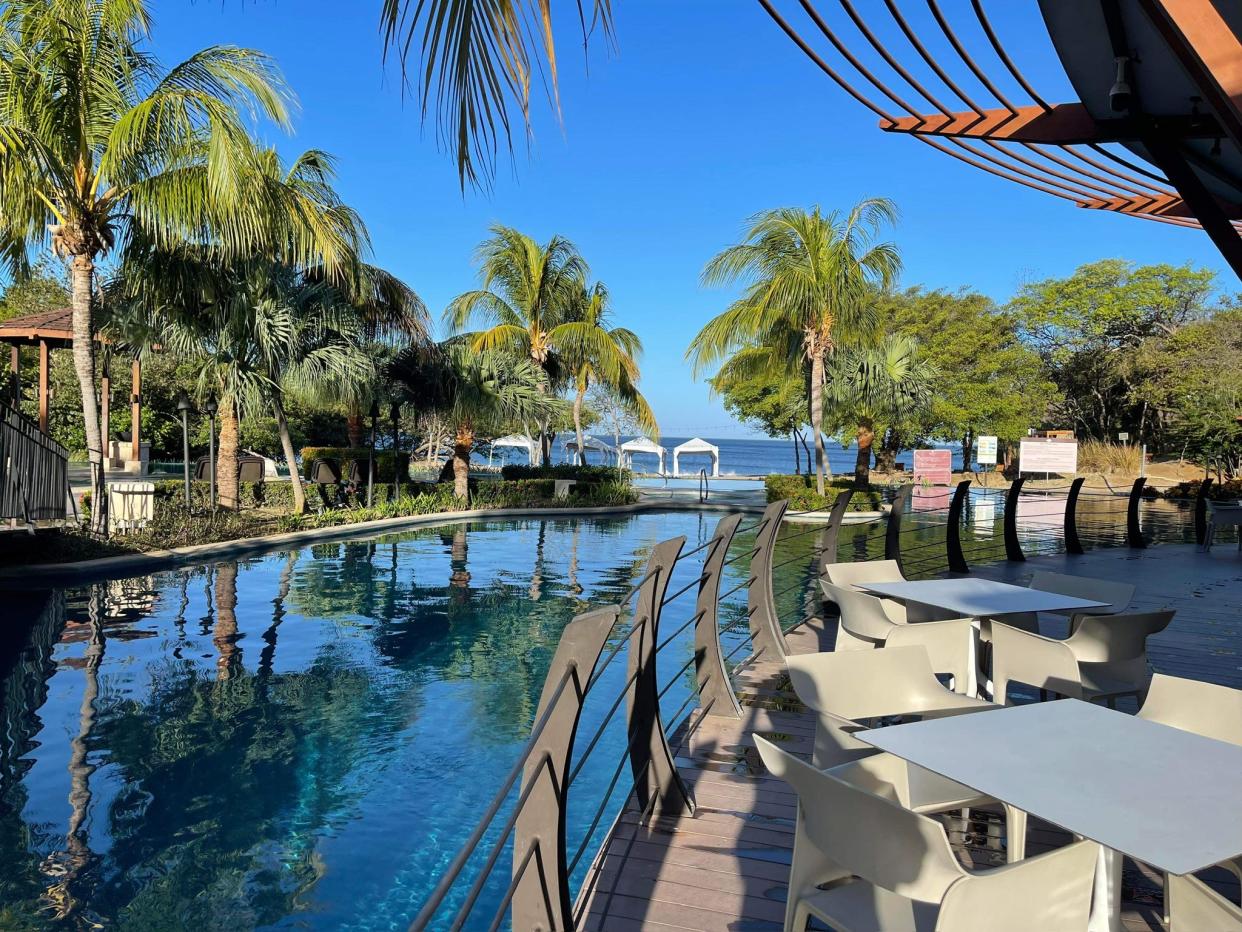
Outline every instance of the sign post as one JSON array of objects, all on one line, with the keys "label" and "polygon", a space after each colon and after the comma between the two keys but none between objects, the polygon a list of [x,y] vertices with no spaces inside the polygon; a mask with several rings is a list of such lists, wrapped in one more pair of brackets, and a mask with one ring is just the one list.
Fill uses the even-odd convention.
[{"label": "sign post", "polygon": [[1047,438],[1035,438],[1027,437],[1020,442],[1019,457],[1019,474],[1040,473],[1050,474],[1054,473],[1071,474],[1077,472],[1077,460],[1078,446],[1077,441]]}]

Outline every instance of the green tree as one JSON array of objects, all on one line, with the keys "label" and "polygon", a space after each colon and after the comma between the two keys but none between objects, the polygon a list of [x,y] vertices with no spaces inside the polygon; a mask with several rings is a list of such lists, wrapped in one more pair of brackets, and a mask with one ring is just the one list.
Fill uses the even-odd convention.
[{"label": "green tree", "polygon": [[1145,342],[1136,355],[1136,368],[1141,373],[1133,388],[1135,399],[1153,409],[1170,446],[1174,446],[1180,454],[1217,471],[1218,478],[1242,474],[1242,386],[1237,375],[1242,369],[1242,309],[1225,310],[1209,319],[1191,323],[1170,336]]},{"label": "green tree", "polygon": [[496,350],[475,351],[466,341],[455,339],[434,347],[414,347],[399,354],[388,369],[389,375],[405,399],[418,404],[424,409],[441,411],[454,431],[451,465],[456,498],[469,502],[469,464],[477,432],[486,425],[510,421],[545,421],[562,406],[559,400],[547,394],[542,372],[531,359],[516,359]]},{"label": "green tree", "polygon": [[[543,375],[545,390],[550,392],[568,374],[558,353],[561,341],[571,335],[566,326],[576,322],[575,314],[580,310],[589,268],[573,244],[559,235],[542,244],[512,228],[497,224],[491,228],[492,235],[481,243],[476,252],[482,288],[458,295],[443,314],[452,332],[460,333],[474,321],[480,323],[487,329],[467,334],[469,344],[475,352],[495,351],[530,360]],[[550,438],[546,423],[541,423],[542,460],[546,463],[550,456]]]},{"label": "green tree", "polygon": [[929,405],[938,369],[920,356],[918,343],[906,334],[888,335],[875,346],[839,348],[828,359],[828,387],[826,402],[832,422],[853,425],[857,444],[855,484],[862,488],[869,484],[871,459],[877,423],[898,423],[915,417]]},{"label": "green tree", "polygon": [[602,385],[630,410],[639,430],[657,440],[660,433],[653,412],[637,386],[640,375],[636,359],[643,347],[637,335],[627,328],[611,325],[611,308],[608,291],[602,283],[598,282],[589,288],[584,286],[569,319],[557,327],[556,338],[573,384],[574,396],[572,410],[579,460],[584,466],[586,462],[582,421],[583,405],[589,389],[596,384]]},{"label": "green tree", "polygon": [[917,341],[921,358],[936,367],[928,404],[919,409],[916,416],[888,426],[884,444],[886,457],[893,462],[902,438],[956,440],[962,443],[964,463],[971,462],[974,438],[990,434],[1010,443],[1026,435],[1028,428],[1042,425],[1057,398],[1056,389],[1045,370],[1040,355],[1023,341],[1015,317],[998,310],[986,296],[968,291],[949,292],[914,288],[881,296],[878,308],[884,330],[910,336]]},{"label": "green tree", "polygon": [[[264,156],[252,143],[245,117],[253,112],[288,128],[288,91],[270,59],[257,52],[228,46],[210,47],[165,71],[145,48],[151,20],[143,0],[9,0],[0,10],[0,238],[13,265],[14,244],[49,243],[69,263],[75,362],[96,500],[103,500],[104,469],[96,383],[95,265],[102,253],[124,248],[134,236],[165,246],[187,241],[209,244],[222,253],[280,255],[302,263],[323,262],[332,267],[354,250],[350,218],[342,214],[306,215],[289,188],[270,184],[270,175],[254,169]],[[95,530],[104,532],[104,509],[92,510]]]},{"label": "green tree", "polygon": [[764,351],[743,349],[729,359],[709,382],[712,391],[719,395],[726,410],[738,421],[756,428],[772,438],[788,438],[792,440],[795,455],[796,471],[801,472],[799,443],[802,438],[802,429],[808,422],[805,379],[780,367],[753,369],[748,365],[748,357]]},{"label": "green tree", "polygon": [[1205,317],[1218,305],[1215,274],[1209,270],[1163,264],[1138,267],[1122,259],[1108,259],[1082,266],[1066,279],[1049,279],[1027,284],[1007,306],[1020,326],[1023,336],[1040,354],[1062,398],[1053,410],[1058,426],[1071,426],[1087,436],[1108,441],[1120,429],[1137,438],[1152,439],[1154,424],[1151,411],[1135,398],[1131,382],[1133,355],[1146,339],[1169,337],[1187,324]]},{"label": "green tree", "polygon": [[882,228],[896,221],[896,206],[883,198],[863,200],[846,213],[785,208],[764,212],[751,219],[744,241],[723,251],[708,264],[702,278],[708,286],[746,281],[744,294],[697,333],[687,353],[697,371],[723,360],[739,348],[756,345],[770,351],[772,360],[791,372],[807,372],[809,418],[815,438],[817,492],[824,494],[823,396],[826,361],[838,345],[856,345],[872,337],[876,323],[873,293],[892,286],[901,267],[897,249],[892,243],[876,241]]}]

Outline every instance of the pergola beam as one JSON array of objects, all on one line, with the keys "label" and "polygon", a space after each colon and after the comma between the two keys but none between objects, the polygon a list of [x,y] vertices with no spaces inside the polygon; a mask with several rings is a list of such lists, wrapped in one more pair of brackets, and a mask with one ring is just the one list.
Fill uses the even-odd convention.
[{"label": "pergola beam", "polygon": [[1040,106],[951,113],[939,113],[899,118],[880,122],[881,130],[918,135],[1060,146],[1140,141],[1155,132],[1183,139],[1215,139],[1222,133],[1219,124],[1210,116],[1096,120],[1082,103],[1057,104],[1046,110]]}]

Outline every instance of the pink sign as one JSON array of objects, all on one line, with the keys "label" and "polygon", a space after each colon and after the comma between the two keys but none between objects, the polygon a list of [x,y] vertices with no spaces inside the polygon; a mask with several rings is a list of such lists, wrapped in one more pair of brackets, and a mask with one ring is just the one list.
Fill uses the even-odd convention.
[{"label": "pink sign", "polygon": [[919,449],[914,451],[913,478],[916,483],[929,483],[933,485],[949,485],[952,481],[952,450]]}]

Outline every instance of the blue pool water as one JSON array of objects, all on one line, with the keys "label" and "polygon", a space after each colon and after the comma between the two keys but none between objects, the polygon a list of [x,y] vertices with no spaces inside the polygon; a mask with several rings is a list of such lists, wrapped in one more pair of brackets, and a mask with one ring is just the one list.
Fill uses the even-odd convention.
[{"label": "blue pool water", "polygon": [[[0,663],[0,929],[91,927],[130,929],[404,929],[513,763],[531,725],[547,665],[562,628],[578,611],[617,600],[638,578],[653,543],[685,534],[688,548],[708,539],[718,517],[682,513],[575,522],[532,520],[453,525],[266,555],[57,592]],[[583,771],[570,814],[570,838],[581,838],[625,745],[620,715]],[[813,562],[812,533],[782,548],[796,557],[777,578],[805,580]],[[507,854],[479,905],[487,917],[509,879]],[[693,595],[670,606],[664,620],[666,634],[693,613]],[[665,696],[666,716],[683,705],[692,684],[689,672]],[[617,662],[597,690],[610,699],[623,684],[624,666]],[[671,658],[691,657],[690,631],[668,649]],[[602,706],[585,712],[582,733],[590,735],[604,715]],[[798,617],[800,594],[781,593],[786,617]],[[699,572],[688,563],[671,582],[670,593]],[[721,624],[738,619],[743,592],[736,593]],[[724,587],[744,581],[744,561],[738,561]]]}]

